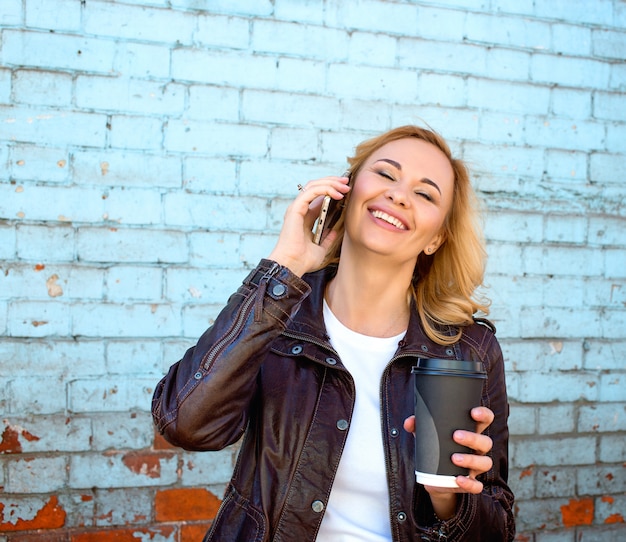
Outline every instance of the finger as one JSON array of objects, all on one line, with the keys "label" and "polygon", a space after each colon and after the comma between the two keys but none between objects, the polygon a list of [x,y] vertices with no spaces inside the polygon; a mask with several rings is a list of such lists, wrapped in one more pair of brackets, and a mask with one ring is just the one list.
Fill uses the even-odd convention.
[{"label": "finger", "polygon": [[493,443],[492,439],[489,436],[462,430],[458,430],[453,433],[453,438],[455,442],[473,450],[479,454],[487,454],[492,449]]},{"label": "finger", "polygon": [[404,420],[403,426],[406,431],[414,434],[415,432],[415,416],[413,415]]},{"label": "finger", "polygon": [[331,176],[320,179],[310,181],[304,186],[298,184],[299,192],[297,197],[304,201],[308,201],[309,204],[320,196],[329,195],[334,199],[341,199],[350,189],[348,177],[342,177]]},{"label": "finger", "polygon": [[475,494],[480,494],[483,489],[483,484],[479,481],[474,478],[463,476],[456,476],[456,482],[459,487],[459,490],[465,492]]},{"label": "finger", "polygon": [[472,418],[477,422],[477,432],[482,433],[493,421],[495,417],[494,413],[489,408],[482,406],[476,407],[471,410],[471,414]]},{"label": "finger", "polygon": [[457,466],[469,469],[470,473],[470,477],[475,477],[490,470],[493,465],[493,460],[488,456],[481,456],[473,454],[468,454],[456,453],[452,455],[452,462]]}]

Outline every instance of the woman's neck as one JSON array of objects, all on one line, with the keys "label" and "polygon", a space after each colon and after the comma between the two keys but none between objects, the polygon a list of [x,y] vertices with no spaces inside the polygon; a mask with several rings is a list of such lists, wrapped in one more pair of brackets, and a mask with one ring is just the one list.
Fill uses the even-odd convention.
[{"label": "woman's neck", "polygon": [[380,262],[375,266],[372,262],[364,263],[352,258],[344,258],[342,254],[336,275],[326,289],[326,300],[334,315],[348,328],[365,335],[377,337],[391,337],[399,334],[407,329],[409,318],[409,290],[412,274],[397,268],[389,269]]}]

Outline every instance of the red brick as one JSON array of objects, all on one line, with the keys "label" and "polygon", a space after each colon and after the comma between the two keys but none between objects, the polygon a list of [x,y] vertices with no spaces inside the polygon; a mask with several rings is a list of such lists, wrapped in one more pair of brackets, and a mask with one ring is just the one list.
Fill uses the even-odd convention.
[{"label": "red brick", "polygon": [[580,525],[591,525],[593,521],[594,509],[594,503],[592,498],[585,498],[579,500],[571,499],[567,505],[561,506],[562,522],[565,527],[570,527]]},{"label": "red brick", "polygon": [[211,526],[211,522],[205,522],[201,523],[187,524],[181,526],[181,537],[180,542],[197,542],[203,539],[203,538]]},{"label": "red brick", "polygon": [[149,540],[153,540],[157,534],[160,537],[171,537],[170,539],[174,540],[173,534],[176,530],[176,526],[165,525],[154,527],[139,527],[124,529],[112,529],[93,531],[85,531],[71,534],[70,542],[137,542],[138,538],[137,534],[146,534]]},{"label": "red brick", "polygon": [[210,520],[214,519],[221,502],[217,497],[206,489],[196,488],[188,489],[170,489],[157,492],[155,499],[155,514],[156,520],[160,522],[177,521]]},{"label": "red brick", "polygon": [[[66,513],[64,509],[59,505],[57,496],[52,496],[49,500],[37,513],[34,518],[27,520],[20,518],[14,523],[10,522],[0,523],[0,531],[20,531],[42,529],[54,529],[63,527],[65,523]],[[4,503],[0,503],[0,517],[4,517],[3,512],[5,507]]]},{"label": "red brick", "polygon": [[156,428],[154,430],[153,449],[158,450],[172,450],[179,449],[173,445],[166,441],[164,437],[160,434]]},{"label": "red brick", "polygon": [[40,530],[35,533],[31,533],[25,534],[17,533],[10,536],[10,542],[68,542],[69,538],[68,533],[56,531],[49,532]]}]

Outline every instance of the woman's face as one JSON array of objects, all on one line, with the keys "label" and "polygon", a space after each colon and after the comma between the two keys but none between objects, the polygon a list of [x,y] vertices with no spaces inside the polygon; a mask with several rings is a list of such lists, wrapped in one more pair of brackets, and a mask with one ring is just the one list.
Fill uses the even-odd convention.
[{"label": "woman's face", "polygon": [[414,138],[405,138],[388,143],[373,153],[363,165],[355,179],[346,214],[346,234],[348,241],[363,249],[394,257],[399,262],[414,262],[422,251],[433,253],[445,239],[442,228],[452,204],[454,184],[454,175],[450,162],[443,152],[428,142]]}]

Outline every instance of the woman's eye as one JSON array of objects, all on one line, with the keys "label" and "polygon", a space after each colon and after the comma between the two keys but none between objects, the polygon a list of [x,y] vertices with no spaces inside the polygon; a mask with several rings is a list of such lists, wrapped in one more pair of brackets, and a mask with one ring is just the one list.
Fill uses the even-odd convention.
[{"label": "woman's eye", "polygon": [[395,177],[394,177],[389,173],[385,171],[379,171],[378,174],[383,177],[390,180],[395,181]]},{"label": "woman's eye", "polygon": [[417,195],[424,198],[426,200],[430,202],[434,201],[433,197],[429,194],[425,192],[416,192],[416,196]]}]

